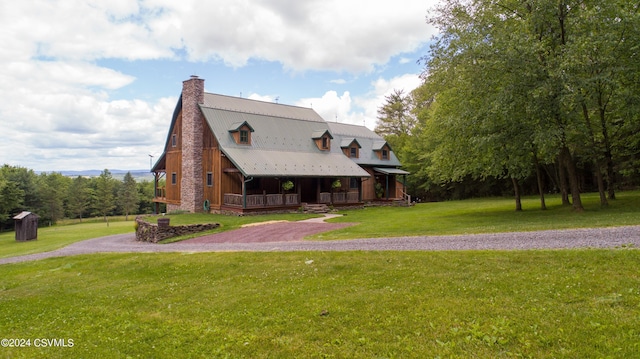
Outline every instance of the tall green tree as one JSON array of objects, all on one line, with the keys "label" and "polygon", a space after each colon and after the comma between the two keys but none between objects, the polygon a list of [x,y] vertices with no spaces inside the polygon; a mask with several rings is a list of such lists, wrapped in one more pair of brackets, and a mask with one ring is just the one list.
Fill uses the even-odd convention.
[{"label": "tall green tree", "polygon": [[17,187],[17,188],[23,192],[23,197],[21,206],[21,210],[25,210],[35,212],[38,208],[41,201],[39,197],[38,184],[38,175],[33,170],[17,166],[12,166],[5,164],[0,169],[0,177],[5,179],[6,181],[14,183]]},{"label": "tall green tree", "polygon": [[38,208],[42,221],[49,221],[50,224],[54,224],[60,219],[64,217],[64,210],[67,191],[70,181],[68,177],[65,177],[59,173],[54,172],[49,174],[45,173],[40,174],[38,181],[38,189],[40,201]]},{"label": "tall green tree", "polygon": [[0,175],[0,229],[10,227],[13,221],[12,217],[20,211],[24,196],[24,191],[21,190],[16,183],[3,179]]},{"label": "tall green tree", "polygon": [[137,183],[129,171],[124,175],[123,184],[120,188],[119,196],[118,200],[127,220],[130,213],[136,212],[139,202],[140,202],[138,192]]},{"label": "tall green tree", "polygon": [[405,142],[417,124],[417,120],[414,115],[412,110],[413,106],[412,101],[411,94],[405,94],[403,90],[394,89],[393,92],[385,97],[385,102],[378,110],[378,120],[374,131],[379,135],[383,136],[388,143],[393,147],[396,152],[404,146]]},{"label": "tall green tree", "polygon": [[530,60],[533,52],[526,46],[527,38],[514,36],[514,30],[524,28],[520,18],[500,11],[479,1],[453,1],[442,5],[430,21],[440,28],[442,35],[432,47],[430,57],[426,59],[425,84],[435,96],[434,105],[430,105],[424,135],[435,147],[428,155],[429,171],[432,177],[441,181],[459,181],[470,175],[477,179],[506,178],[513,186],[517,210],[521,210],[519,181],[530,176],[535,169],[535,159],[539,158],[538,147],[534,142],[536,128],[533,122],[534,111],[527,102],[528,90],[538,75]]},{"label": "tall green tree", "polygon": [[[583,210],[577,160],[595,163],[596,174],[605,171],[609,185],[609,197],[613,197],[613,186],[618,148],[626,148],[626,154],[633,156],[633,149],[622,144],[629,141],[629,132],[621,129],[633,127],[634,112],[625,111],[623,104],[638,103],[637,83],[630,79],[638,79],[637,42],[632,40],[638,33],[638,4],[623,0],[613,0],[604,4],[594,0],[545,0],[535,1],[501,0],[452,0],[441,4],[427,20],[441,31],[425,59],[424,85],[435,99],[424,112],[420,110],[423,141],[432,141],[431,150],[424,156],[431,176],[442,181],[458,180],[470,175],[479,178],[511,178],[518,202],[518,181],[536,173],[543,208],[544,204],[541,165],[557,162],[562,193],[570,192],[574,209]],[[601,192],[604,187],[602,177],[598,175]]]},{"label": "tall green tree", "polygon": [[101,172],[100,176],[96,178],[96,203],[98,211],[103,215],[104,219],[108,227],[108,220],[107,216],[112,212],[115,207],[115,194],[114,192],[116,184],[111,173],[107,168]]},{"label": "tall green tree", "polygon": [[92,190],[89,186],[89,179],[80,176],[76,176],[72,181],[71,185],[69,186],[67,208],[68,212],[72,218],[79,218],[80,222],[82,222],[83,216],[90,206],[93,195]]}]

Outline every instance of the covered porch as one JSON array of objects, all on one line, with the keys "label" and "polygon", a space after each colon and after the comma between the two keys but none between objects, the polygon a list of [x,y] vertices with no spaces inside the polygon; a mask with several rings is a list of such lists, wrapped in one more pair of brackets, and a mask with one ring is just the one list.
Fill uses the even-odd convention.
[{"label": "covered porch", "polygon": [[247,211],[264,209],[269,210],[283,209],[284,210],[297,209],[305,204],[348,205],[358,204],[362,202],[361,187],[362,179],[357,177],[247,177],[240,175],[241,185],[241,190],[234,193],[230,192],[223,193],[223,209],[235,211]]}]

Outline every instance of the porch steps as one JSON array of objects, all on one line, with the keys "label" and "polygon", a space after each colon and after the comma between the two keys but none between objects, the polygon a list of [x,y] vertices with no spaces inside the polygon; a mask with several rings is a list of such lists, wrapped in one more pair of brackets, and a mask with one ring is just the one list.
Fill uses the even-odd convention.
[{"label": "porch steps", "polygon": [[330,211],[329,207],[325,204],[306,204],[306,202],[303,206],[304,210],[304,212],[309,213],[313,213],[317,214],[326,213],[330,212]]}]

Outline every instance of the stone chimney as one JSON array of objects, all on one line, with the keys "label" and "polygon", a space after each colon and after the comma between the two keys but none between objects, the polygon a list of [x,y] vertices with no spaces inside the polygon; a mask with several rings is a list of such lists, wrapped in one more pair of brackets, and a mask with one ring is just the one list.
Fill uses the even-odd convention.
[{"label": "stone chimney", "polygon": [[204,79],[199,79],[198,76],[192,75],[190,79],[183,82],[182,97],[182,166],[181,189],[181,202],[180,209],[192,212],[199,212],[203,210],[203,204],[204,198],[202,157],[203,151],[203,116],[198,104],[204,103]]}]

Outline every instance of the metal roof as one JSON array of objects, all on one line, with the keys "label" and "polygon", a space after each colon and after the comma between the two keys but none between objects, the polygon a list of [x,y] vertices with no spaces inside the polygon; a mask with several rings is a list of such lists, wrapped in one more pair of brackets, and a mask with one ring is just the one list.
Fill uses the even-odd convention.
[{"label": "metal roof", "polygon": [[374,171],[379,172],[385,174],[403,175],[407,175],[411,173],[400,169],[394,168],[389,168],[373,167]]},{"label": "metal roof", "polygon": [[24,211],[13,217],[14,220],[21,220],[32,214],[32,213],[28,211]]},{"label": "metal roof", "polygon": [[228,148],[222,150],[227,156],[245,176],[260,177],[288,176],[295,177],[315,177],[319,176],[352,177],[370,177],[368,173],[341,153],[318,153],[283,151],[269,151],[253,149]]},{"label": "metal roof", "polygon": [[307,121],[325,122],[313,109],[287,105],[248,99],[209,93],[205,93],[203,107],[251,114],[264,115],[281,118],[298,119],[303,119]]},{"label": "metal roof", "polygon": [[[330,151],[323,151],[318,148],[313,138],[316,134],[330,132],[329,126],[312,109],[308,109],[215,95],[205,94],[205,103],[200,106],[206,120],[217,139],[222,151],[245,176],[267,177],[278,176],[326,176],[369,177],[370,175],[357,164],[344,155],[338,145],[332,146]],[[245,121],[253,130],[250,145],[236,143],[229,129]],[[226,100],[235,106],[224,106],[219,102],[214,106],[210,106],[208,100]],[[240,111],[243,102],[247,104],[247,111]]]},{"label": "metal roof", "polygon": [[378,166],[385,167],[399,167],[402,165],[393,151],[389,151],[389,160],[383,160],[378,157],[375,151],[380,150],[385,144],[388,146],[387,142],[381,137],[366,127],[362,126],[340,123],[329,122],[328,125],[336,141],[342,145],[349,143],[355,139],[361,147],[360,148],[358,158],[351,158],[352,161],[360,165]]}]

